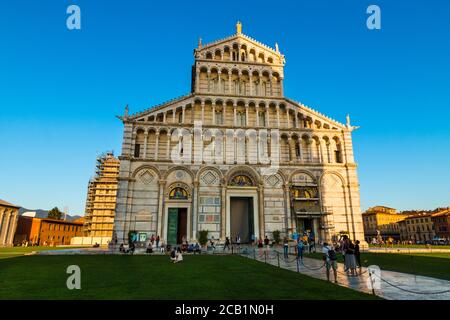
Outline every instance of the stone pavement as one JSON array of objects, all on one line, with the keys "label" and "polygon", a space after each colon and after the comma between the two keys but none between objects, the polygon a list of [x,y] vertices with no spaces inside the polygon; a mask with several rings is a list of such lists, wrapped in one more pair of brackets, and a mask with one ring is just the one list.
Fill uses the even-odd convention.
[{"label": "stone pavement", "polygon": [[[391,300],[450,300],[450,281],[428,277],[390,271],[382,270],[378,273],[372,274],[372,280],[375,285],[375,293],[380,297]],[[268,249],[266,254],[264,253],[265,249],[257,249],[253,253],[253,249],[249,249],[247,254],[242,254],[246,257],[271,264],[286,269],[304,274],[319,279],[326,280],[326,270],[324,266],[324,262],[321,260],[304,257],[302,262],[297,265],[297,260],[295,256],[291,254],[287,260],[285,260],[282,253],[272,249]],[[344,265],[338,262],[338,285],[344,286],[352,289],[367,293],[372,294],[371,279],[367,268],[362,268],[359,276],[348,276],[344,271]],[[330,272],[330,280],[334,281],[332,270]],[[437,292],[442,292],[438,294],[433,294]]]}]

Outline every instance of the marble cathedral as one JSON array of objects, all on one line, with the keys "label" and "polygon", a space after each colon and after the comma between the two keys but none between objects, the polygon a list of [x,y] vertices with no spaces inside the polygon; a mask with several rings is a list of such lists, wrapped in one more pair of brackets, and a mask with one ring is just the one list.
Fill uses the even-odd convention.
[{"label": "marble cathedral", "polygon": [[318,242],[329,241],[340,234],[347,233],[353,239],[364,240],[358,181],[351,137],[353,128],[348,117],[346,125],[338,122],[302,104],[284,96],[283,88],[285,59],[278,46],[271,48],[242,33],[242,25],[238,22],[235,35],[207,44],[199,43],[194,52],[195,61],[192,67],[191,93],[135,114],[128,114],[128,107],[121,118],[124,129],[117,198],[114,236],[118,241],[127,243],[130,231],[135,234],[138,242],[144,242],[153,235],[159,235],[165,243],[174,244],[183,240],[196,241],[199,230],[208,230],[208,238],[220,239],[240,237],[242,242],[247,242],[253,235],[257,238],[272,237],[272,232],[278,230],[284,235],[305,231],[314,231]]}]

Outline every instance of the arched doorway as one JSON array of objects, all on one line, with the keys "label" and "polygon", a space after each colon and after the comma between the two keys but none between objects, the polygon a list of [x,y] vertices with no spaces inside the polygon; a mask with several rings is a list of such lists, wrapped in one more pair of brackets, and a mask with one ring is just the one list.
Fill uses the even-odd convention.
[{"label": "arched doorway", "polygon": [[259,237],[258,222],[258,195],[255,180],[250,174],[240,171],[234,173],[230,178],[228,182],[227,195],[227,230],[226,234],[230,237],[232,242],[235,242],[238,236],[243,244],[251,241],[252,236]]}]

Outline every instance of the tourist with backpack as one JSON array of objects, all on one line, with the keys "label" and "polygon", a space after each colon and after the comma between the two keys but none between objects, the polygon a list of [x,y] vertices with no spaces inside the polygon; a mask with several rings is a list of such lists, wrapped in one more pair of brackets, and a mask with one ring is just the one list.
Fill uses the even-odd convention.
[{"label": "tourist with backpack", "polygon": [[300,238],[297,243],[297,259],[299,259],[303,260],[303,256],[304,244]]},{"label": "tourist with backpack", "polygon": [[335,283],[337,283],[337,256],[335,248],[329,245],[325,242],[322,249],[324,262],[325,262],[327,280],[330,281],[330,269],[332,268],[333,270]]}]

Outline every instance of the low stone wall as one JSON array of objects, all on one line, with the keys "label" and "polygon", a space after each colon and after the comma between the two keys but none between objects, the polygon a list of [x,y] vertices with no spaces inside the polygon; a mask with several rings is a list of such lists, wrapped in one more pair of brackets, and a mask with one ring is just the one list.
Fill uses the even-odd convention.
[{"label": "low stone wall", "polygon": [[110,240],[111,242],[111,238],[109,237],[73,237],[71,240],[71,245],[93,245],[97,243],[97,244],[102,245],[107,245]]}]

